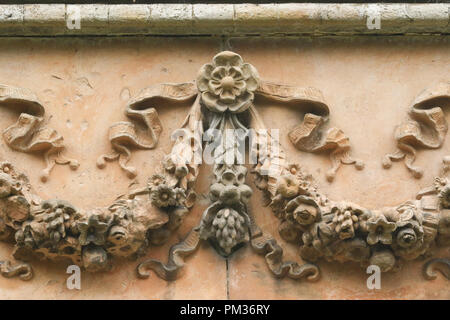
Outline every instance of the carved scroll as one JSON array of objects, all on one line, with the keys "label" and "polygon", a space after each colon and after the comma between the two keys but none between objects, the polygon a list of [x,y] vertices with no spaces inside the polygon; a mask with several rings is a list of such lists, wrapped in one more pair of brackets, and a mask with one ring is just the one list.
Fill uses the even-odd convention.
[{"label": "carved scroll", "polygon": [[52,168],[57,164],[64,165],[68,165],[74,170],[80,166],[76,160],[66,158],[61,154],[64,149],[63,137],[53,129],[48,128],[43,124],[44,118],[45,110],[34,94],[28,90],[4,85],[0,85],[0,105],[16,110],[19,110],[21,113],[17,122],[4,130],[3,137],[8,146],[14,150],[26,153],[43,153],[44,159],[46,163],[46,168],[42,171],[41,178],[43,182],[47,181]]},{"label": "carved scroll", "polygon": [[441,258],[441,259],[437,258],[439,259],[433,259],[429,261],[424,265],[423,270],[424,277],[429,280],[433,280],[437,278],[437,275],[435,271],[436,270],[440,271],[444,277],[450,280],[450,259]]},{"label": "carved scroll", "polygon": [[126,116],[130,118],[130,121],[124,121],[113,124],[109,130],[109,137],[113,150],[111,153],[99,157],[97,164],[98,168],[103,168],[107,165],[105,161],[111,161],[118,160],[120,166],[127,174],[128,178],[134,178],[137,174],[136,169],[127,165],[131,156],[131,148],[148,149],[152,149],[156,147],[162,130],[162,126],[156,110],[159,106],[169,103],[184,103],[194,98],[197,93],[195,86],[191,83],[185,83],[181,84],[163,84],[150,87],[145,89],[136,97],[130,100],[125,111]]},{"label": "carved scroll", "polygon": [[420,178],[423,174],[422,169],[413,165],[416,155],[416,148],[426,148],[433,149],[440,148],[444,141],[448,128],[444,113],[442,108],[450,103],[450,83],[439,83],[439,85],[426,90],[416,98],[409,113],[409,120],[397,127],[395,131],[395,138],[397,142],[397,149],[394,153],[386,155],[383,160],[383,168],[390,168],[393,161],[405,159],[405,165],[411,172],[415,178]]}]

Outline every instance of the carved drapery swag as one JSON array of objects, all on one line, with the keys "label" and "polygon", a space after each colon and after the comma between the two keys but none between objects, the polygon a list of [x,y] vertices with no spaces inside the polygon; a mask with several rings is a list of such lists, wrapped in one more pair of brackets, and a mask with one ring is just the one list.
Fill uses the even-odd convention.
[{"label": "carved drapery swag", "polygon": [[[214,178],[209,193],[211,204],[204,212],[197,226],[192,229],[183,241],[170,249],[168,264],[150,258],[137,266],[137,276],[147,278],[152,270],[163,279],[173,280],[179,276],[186,256],[196,251],[200,242],[206,240],[222,255],[227,257],[247,243],[258,253],[264,256],[270,270],[275,276],[314,281],[319,279],[320,272],[314,262],[321,258],[342,262],[357,262],[364,266],[370,264],[379,265],[382,271],[397,270],[403,261],[428,254],[434,246],[450,246],[450,158],[445,158],[443,170],[433,186],[419,193],[417,198],[395,207],[370,210],[352,203],[332,201],[318,191],[311,176],[298,165],[288,161],[273,131],[266,128],[255,105],[259,99],[293,105],[304,112],[303,121],[289,132],[289,138],[298,149],[307,152],[328,152],[333,165],[327,174],[328,181],[332,180],[341,164],[354,164],[357,169],[363,169],[363,162],[351,158],[349,139],[337,128],[325,129],[330,112],[320,92],[313,88],[300,88],[261,81],[255,68],[235,53],[226,51],[215,56],[212,62],[202,67],[195,83],[163,84],[145,89],[128,103],[125,113],[130,120],[114,124],[110,129],[109,137],[113,150],[111,154],[101,156],[96,164],[102,168],[106,161],[117,160],[129,177],[135,177],[138,170],[128,165],[132,148],[152,149],[156,147],[162,128],[156,109],[169,104],[192,104],[185,120],[174,136],[175,142],[170,153],[163,158],[161,170],[150,177],[146,186],[132,190],[108,207],[83,210],[61,200],[43,200],[34,194],[24,175],[17,173],[11,164],[4,162],[0,166],[0,240],[15,242],[13,257],[25,262],[33,258],[63,260],[82,266],[89,271],[109,270],[114,257],[139,258],[149,246],[164,243],[172,231],[179,227],[197,197],[194,189],[201,162],[191,157],[209,148],[213,161]],[[213,138],[218,133],[223,136],[227,129],[233,129],[247,137],[252,128],[256,135],[250,144],[251,154],[256,155],[251,169],[256,185],[265,195],[265,205],[269,206],[280,221],[279,232],[283,240],[298,246],[300,255],[307,263],[283,262],[283,249],[273,237],[259,228],[247,205],[253,191],[246,183],[247,167],[241,161],[246,157],[241,148],[242,139],[230,145],[224,137],[217,145]],[[31,130],[30,121],[20,122],[8,129],[5,138],[10,146],[26,146],[19,151],[36,150],[31,147],[37,141],[46,141],[45,154],[54,154],[62,145],[60,139],[53,140],[39,133],[38,126]],[[31,94],[11,94],[22,90],[5,86],[1,94],[6,105],[21,108],[23,119],[33,119],[42,126],[44,109]],[[19,276],[24,280],[30,279],[33,273],[27,262],[13,266],[6,260],[0,264],[0,273],[5,276]],[[435,278],[434,268],[449,276],[449,259],[435,259],[424,265],[424,276],[429,279]],[[435,129],[442,135],[445,122],[434,116],[438,111],[426,108],[424,119],[435,119]],[[418,131],[415,136],[419,140],[429,143],[428,130]],[[419,114],[425,105],[418,102],[415,106]],[[9,138],[22,136],[28,139]]]}]

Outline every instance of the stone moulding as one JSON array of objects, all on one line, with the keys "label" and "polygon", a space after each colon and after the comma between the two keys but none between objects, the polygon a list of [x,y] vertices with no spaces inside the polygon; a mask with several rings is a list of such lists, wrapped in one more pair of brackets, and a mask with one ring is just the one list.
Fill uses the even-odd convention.
[{"label": "stone moulding", "polygon": [[[109,270],[114,258],[140,258],[150,246],[164,243],[172,231],[177,229],[196,200],[195,185],[201,163],[191,157],[209,147],[212,155],[214,177],[209,191],[210,205],[205,210],[197,226],[192,229],[183,241],[170,249],[168,264],[151,258],[137,265],[137,277],[148,278],[151,270],[164,280],[175,280],[184,266],[184,257],[195,252],[201,241],[208,241],[221,256],[228,257],[248,243],[256,253],[263,255],[269,269],[275,276],[314,281],[319,280],[320,270],[313,262],[323,259],[339,262],[356,262],[362,266],[377,265],[383,272],[399,270],[404,261],[429,256],[436,246],[449,247],[450,240],[450,157],[444,157],[442,172],[431,187],[418,192],[417,198],[396,206],[371,210],[349,202],[330,200],[318,190],[312,177],[297,164],[289,162],[273,130],[267,128],[258,112],[257,102],[264,99],[283,105],[293,105],[303,114],[300,124],[290,131],[289,138],[300,151],[329,153],[332,165],[326,179],[332,180],[341,164],[353,164],[358,170],[363,168],[362,161],[351,159],[349,140],[340,129],[326,127],[330,111],[320,91],[313,88],[301,88],[261,81],[256,69],[235,52],[223,51],[202,67],[195,82],[157,85],[145,89],[128,103],[126,111],[129,120],[112,125],[109,136],[114,153],[99,158],[100,167],[108,160],[118,159],[123,170],[131,177],[139,172],[127,164],[133,148],[155,148],[162,128],[157,109],[169,103],[183,103],[191,105],[170,152],[163,158],[161,169],[151,176],[144,187],[133,189],[106,208],[80,209],[63,200],[42,200],[34,193],[26,177],[7,162],[0,163],[0,240],[14,243],[14,259],[27,262],[35,258],[64,261],[79,265],[92,272]],[[272,236],[259,228],[248,205],[254,191],[246,183],[248,167],[241,163],[245,152],[239,146],[250,132],[256,133],[247,150],[256,157],[250,168],[257,188],[264,194],[264,205],[269,206],[279,221],[279,234],[283,240],[296,246],[305,264],[283,260],[283,249]],[[13,266],[7,261],[0,261],[0,273],[6,277],[19,276],[23,281],[32,277],[31,265],[23,263]],[[423,273],[427,279],[435,278],[434,269],[439,270],[448,278],[449,268],[448,259],[439,258],[426,263]],[[225,134],[229,128],[242,133],[244,138],[228,146],[228,139],[203,141],[205,137],[215,138],[214,132]],[[29,104],[36,105],[36,100],[19,95],[13,106],[21,110]],[[448,102],[449,97],[440,95],[438,100],[427,94],[427,107],[433,111],[443,99]],[[25,92],[20,89],[4,86],[4,92]],[[444,83],[439,91],[446,92],[448,87]]]},{"label": "stone moulding", "polygon": [[[260,35],[317,35],[412,34],[428,34],[432,33],[449,34],[449,4],[325,4],[303,3],[283,3],[281,4],[190,4],[110,5],[97,4],[91,5],[40,4],[26,5],[0,5],[0,36],[53,36],[76,35],[183,35],[187,36],[204,35],[222,35],[237,36]],[[381,28],[368,29],[367,20],[378,16],[381,20]],[[72,21],[79,16],[80,28],[67,28],[67,20]]]}]

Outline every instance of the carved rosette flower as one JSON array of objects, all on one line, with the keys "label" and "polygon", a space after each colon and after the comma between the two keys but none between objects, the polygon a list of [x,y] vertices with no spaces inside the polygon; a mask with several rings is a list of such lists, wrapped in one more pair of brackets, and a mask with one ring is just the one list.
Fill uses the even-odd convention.
[{"label": "carved rosette flower", "polygon": [[255,68],[251,65],[244,62],[240,55],[228,51],[224,51],[215,56],[212,63],[204,65],[201,69],[197,78],[197,87],[201,94],[201,100],[204,106],[213,112],[221,113],[227,111],[234,113],[242,112],[250,107],[254,99],[254,92],[258,87],[258,74]]},{"label": "carved rosette flower", "polygon": [[369,233],[367,237],[367,241],[369,245],[374,245],[380,242],[384,244],[392,244],[392,235],[396,228],[396,224],[393,222],[389,222],[383,214],[377,214],[379,215],[372,216],[367,222],[368,229]]},{"label": "carved rosette flower", "polygon": [[91,213],[86,220],[77,222],[77,227],[80,233],[79,238],[79,242],[81,246],[86,246],[92,244],[100,246],[104,244],[106,239],[106,233],[109,227],[108,223],[100,221],[100,215],[95,213]]},{"label": "carved rosette flower", "polygon": [[171,206],[174,206],[176,203],[176,199],[174,189],[170,187],[165,184],[161,184],[152,190],[150,194],[152,204],[160,208]]}]

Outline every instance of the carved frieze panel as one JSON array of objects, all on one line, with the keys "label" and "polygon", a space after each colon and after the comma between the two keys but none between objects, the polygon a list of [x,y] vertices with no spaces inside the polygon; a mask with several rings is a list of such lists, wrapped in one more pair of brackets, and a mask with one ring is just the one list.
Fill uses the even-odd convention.
[{"label": "carved frieze panel", "polygon": [[[197,199],[196,183],[206,150],[212,167],[213,177],[209,190],[209,204],[197,224],[182,241],[170,249],[168,263],[149,258],[136,267],[139,278],[148,278],[151,269],[164,280],[176,280],[185,263],[184,258],[198,250],[201,242],[207,242],[222,256],[233,259],[233,253],[248,244],[257,253],[263,255],[269,269],[274,276],[316,281],[320,278],[319,264],[322,259],[339,263],[356,262],[362,266],[377,265],[384,272],[398,270],[405,261],[428,257],[436,246],[447,247],[450,243],[450,158],[444,157],[442,173],[429,188],[420,191],[415,199],[390,207],[367,208],[358,204],[328,198],[318,187],[315,181],[323,177],[309,174],[301,165],[303,159],[288,159],[275,129],[265,125],[258,108],[257,98],[296,108],[302,120],[287,135],[294,147],[304,152],[327,154],[332,165],[324,175],[329,182],[339,178],[339,169],[342,164],[352,165],[359,170],[364,169],[364,162],[351,156],[351,140],[341,129],[328,125],[333,113],[319,89],[284,85],[261,80],[255,66],[245,62],[236,52],[222,51],[201,68],[195,81],[181,84],[155,84],[143,90],[126,104],[126,120],[112,124],[109,130],[110,153],[99,156],[96,165],[104,169],[106,162],[116,160],[129,178],[139,177],[148,181],[144,187],[131,190],[106,207],[82,208],[60,199],[40,199],[18,167],[8,162],[1,163],[0,182],[0,239],[14,243],[13,258],[25,262],[13,267],[7,260],[0,264],[1,275],[31,279],[32,271],[29,262],[35,259],[64,260],[94,272],[109,270],[115,258],[139,258],[150,248],[165,242],[182,223]],[[64,158],[62,137],[44,125],[44,107],[28,90],[2,85],[0,104],[20,112],[19,121],[4,131],[4,140],[11,149],[23,152],[36,152],[43,155],[47,165],[41,180],[46,181],[54,164],[68,164],[73,170],[79,166],[77,161]],[[407,123],[396,128],[395,138],[399,150],[383,159],[383,166],[388,167],[391,160],[405,159],[406,166],[417,178],[421,171],[412,165],[417,147],[439,148],[444,141],[447,127],[443,109],[449,102],[449,83],[442,83],[420,94],[411,110]],[[156,149],[164,124],[159,118],[157,111],[168,103],[187,106],[185,122],[173,133],[174,141],[171,151],[163,159],[160,167],[149,177],[140,177],[141,172],[129,164],[134,149]],[[282,244],[257,224],[249,201],[256,191],[264,194],[265,204],[278,220]],[[443,258],[426,263],[423,274],[431,280],[433,266],[448,278],[449,261]],[[289,245],[298,248],[302,262],[285,262],[282,247]],[[249,172],[257,188],[252,189],[248,182]],[[237,139],[230,139],[229,132]]]}]

